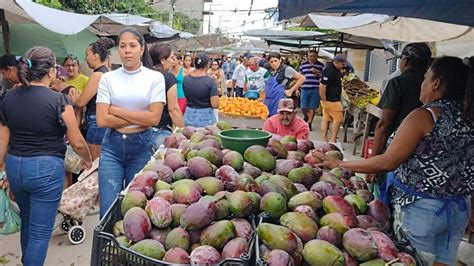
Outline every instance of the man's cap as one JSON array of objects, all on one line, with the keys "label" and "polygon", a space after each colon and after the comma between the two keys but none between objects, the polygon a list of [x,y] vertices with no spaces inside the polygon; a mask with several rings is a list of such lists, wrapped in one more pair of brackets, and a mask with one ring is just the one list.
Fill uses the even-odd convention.
[{"label": "man's cap", "polygon": [[57,69],[57,77],[59,77],[65,79],[67,78],[67,70],[66,68],[62,66],[58,66]]},{"label": "man's cap", "polygon": [[292,99],[280,99],[278,105],[278,112],[285,111],[290,112],[294,112],[295,110],[294,103]]},{"label": "man's cap", "polygon": [[347,63],[347,61],[344,55],[340,53],[338,54],[336,54],[333,59],[333,61],[343,63]]},{"label": "man's cap", "polygon": [[251,58],[252,56],[253,58],[253,54],[249,52],[247,52],[243,54],[243,57],[247,59]]}]

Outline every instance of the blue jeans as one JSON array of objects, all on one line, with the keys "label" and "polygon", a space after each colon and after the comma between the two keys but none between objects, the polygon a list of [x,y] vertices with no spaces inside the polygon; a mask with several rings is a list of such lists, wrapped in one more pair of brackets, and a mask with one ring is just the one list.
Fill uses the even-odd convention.
[{"label": "blue jeans", "polygon": [[96,120],[96,116],[94,115],[86,115],[85,118],[87,124],[87,128],[86,139],[87,143],[95,145],[101,145],[104,136],[106,132],[107,128],[104,128],[98,127]]},{"label": "blue jeans", "polygon": [[317,89],[301,89],[300,101],[300,105],[301,109],[317,109],[319,106],[320,99],[319,90]]},{"label": "blue jeans", "polygon": [[139,172],[150,159],[153,154],[155,147],[154,143],[155,137],[151,128],[141,132],[130,134],[123,134],[113,129],[107,129],[101,147],[99,170],[99,186],[100,208],[100,218],[102,218],[110,207],[116,198],[117,194],[121,192],[132,180],[135,174]]},{"label": "blue jeans", "polygon": [[49,242],[54,226],[55,219],[62,194],[63,188],[65,168],[64,167],[64,159],[53,156],[44,156],[22,157],[8,154],[6,158],[6,172],[11,189],[20,208],[21,226],[21,235],[22,263],[27,266],[32,265],[43,265],[46,257]]},{"label": "blue jeans", "polygon": [[238,97],[243,97],[243,88],[241,87],[235,87],[235,96]]},{"label": "blue jeans", "polygon": [[446,210],[437,215],[437,212],[443,207],[444,202],[440,200],[428,199],[419,199],[412,203],[406,206],[394,205],[394,227],[396,232],[401,228],[405,233],[412,246],[416,249],[419,254],[428,265],[431,265],[434,261],[450,265],[455,265],[456,256],[461,239],[470,217],[470,198],[466,196],[465,200],[468,210],[462,211],[456,202],[451,202],[449,218]]},{"label": "blue jeans", "polygon": [[216,122],[216,117],[213,109],[211,108],[206,108],[198,109],[192,108],[188,106],[185,111],[184,118],[185,126],[204,127],[215,124],[217,121]]}]

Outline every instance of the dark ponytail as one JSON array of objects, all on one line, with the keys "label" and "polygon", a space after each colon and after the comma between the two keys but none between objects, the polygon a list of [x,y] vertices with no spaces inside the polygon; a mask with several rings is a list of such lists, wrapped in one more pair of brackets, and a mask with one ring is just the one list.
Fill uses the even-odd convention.
[{"label": "dark ponytail", "polygon": [[161,60],[165,59],[165,60],[169,58],[171,56],[172,52],[172,48],[170,44],[164,43],[158,43],[153,45],[150,49],[150,55],[153,64],[156,69],[159,70],[164,71],[163,66]]},{"label": "dark ponytail", "polygon": [[208,54],[204,52],[198,52],[194,60],[194,64],[196,69],[203,69],[208,66],[210,60]]},{"label": "dark ponytail", "polygon": [[27,51],[24,57],[21,58],[18,63],[18,78],[21,83],[28,86],[31,81],[37,81],[41,80],[44,76],[48,74],[51,68],[55,66],[56,59],[55,55],[52,50],[46,47],[40,46],[35,46]]},{"label": "dark ponytail", "polygon": [[141,59],[143,66],[152,69],[154,69],[153,63],[146,45],[144,37],[137,29],[132,27],[129,27],[124,29],[119,33],[118,38],[118,42],[120,42],[121,35],[127,32],[132,34],[135,36],[139,43],[144,49],[144,51]]},{"label": "dark ponytail", "polygon": [[101,38],[95,42],[90,44],[89,47],[90,47],[93,54],[98,54],[102,63],[105,62],[110,53],[109,49],[111,49],[115,44],[115,43],[112,39],[105,37]]},{"label": "dark ponytail", "polygon": [[474,127],[474,92],[473,94],[474,86],[474,57],[463,59],[465,60],[455,57],[446,56],[434,59],[430,67],[433,74],[433,78],[438,78],[444,87],[445,91],[445,98],[451,100],[457,101],[463,105],[463,117],[467,124]]}]

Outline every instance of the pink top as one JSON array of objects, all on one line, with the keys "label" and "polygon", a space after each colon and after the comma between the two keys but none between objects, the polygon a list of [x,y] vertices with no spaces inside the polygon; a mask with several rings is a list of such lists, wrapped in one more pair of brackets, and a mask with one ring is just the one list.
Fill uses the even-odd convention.
[{"label": "pink top", "polygon": [[291,125],[287,126],[282,125],[279,119],[278,114],[276,114],[266,120],[263,126],[263,130],[267,131],[273,134],[276,134],[282,136],[290,135],[296,137],[296,139],[308,139],[309,135],[309,126],[304,120],[297,116],[295,116]]}]

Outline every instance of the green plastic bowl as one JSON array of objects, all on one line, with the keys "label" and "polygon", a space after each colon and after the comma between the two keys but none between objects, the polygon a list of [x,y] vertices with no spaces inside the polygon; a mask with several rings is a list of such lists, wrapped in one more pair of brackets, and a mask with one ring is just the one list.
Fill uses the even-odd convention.
[{"label": "green plastic bowl", "polygon": [[232,129],[228,130],[222,131],[219,134],[223,147],[232,150],[239,152],[243,155],[247,148],[253,145],[260,145],[266,147],[270,138],[272,137],[272,134],[266,131],[249,129]]}]

